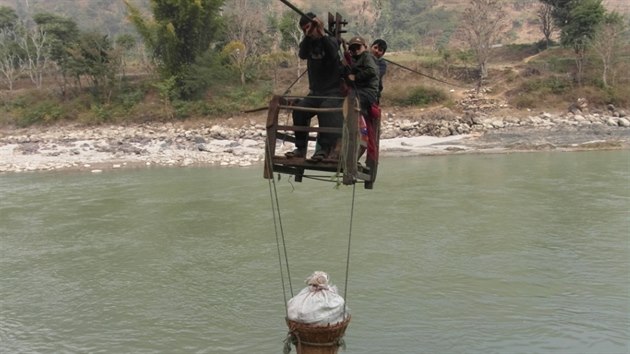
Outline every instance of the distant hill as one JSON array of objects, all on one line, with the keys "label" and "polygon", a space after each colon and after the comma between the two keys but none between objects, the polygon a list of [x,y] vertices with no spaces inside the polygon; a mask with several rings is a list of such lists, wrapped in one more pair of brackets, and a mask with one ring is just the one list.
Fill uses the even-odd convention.
[{"label": "distant hill", "polygon": [[[336,0],[292,0],[291,2],[304,11],[313,11],[319,14],[339,12],[349,20],[348,31],[370,37],[376,36],[395,37],[398,42],[394,41],[394,47],[408,46],[413,48],[418,45],[435,45],[435,42],[446,41],[456,26],[458,14],[470,4],[469,0],[406,0],[402,1]],[[100,32],[112,35],[133,32],[133,28],[126,19],[126,8],[122,0],[0,0],[0,6],[8,6],[14,8],[21,15],[42,12],[49,12],[67,16],[75,20],[82,29],[94,29]],[[508,0],[505,7],[506,15],[510,20],[511,28],[506,43],[531,43],[542,39],[536,14],[539,0]],[[614,10],[630,15],[630,0],[604,0],[605,6],[610,10]],[[278,0],[249,0],[262,1],[272,4],[272,11],[278,13],[290,10]],[[140,7],[148,8],[149,0],[131,0],[132,3]],[[381,12],[381,22],[374,22],[374,13]],[[387,7],[397,12],[388,14],[383,9]],[[383,4],[380,9],[374,6],[378,3]]]},{"label": "distant hill", "polygon": [[[48,12],[68,17],[76,21],[80,28],[85,30],[89,29],[93,29],[102,33],[113,35],[135,31],[126,18],[127,10],[125,5],[122,0],[15,0],[0,0],[0,6],[7,6],[15,9],[20,17],[27,17],[39,12]],[[148,0],[132,0],[132,3],[148,4]]]},{"label": "distant hill", "polygon": [[630,14],[630,3],[626,0],[604,0],[603,2],[607,9],[616,11],[627,14]]}]

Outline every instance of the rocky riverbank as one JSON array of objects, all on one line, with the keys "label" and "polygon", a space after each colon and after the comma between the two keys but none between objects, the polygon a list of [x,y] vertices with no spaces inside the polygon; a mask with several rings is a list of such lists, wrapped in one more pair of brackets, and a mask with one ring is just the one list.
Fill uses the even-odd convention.
[{"label": "rocky riverbank", "polygon": [[[150,166],[198,166],[211,165],[244,167],[262,163],[263,159],[265,132],[263,114],[255,117],[242,117],[210,122],[186,123],[147,124],[128,126],[106,126],[90,127],[72,126],[34,127],[22,129],[0,129],[0,173],[77,169],[95,172],[115,168]],[[381,147],[382,156],[546,150],[627,149],[630,145],[630,121],[623,111],[610,111],[589,113],[573,112],[558,114],[543,112],[537,114],[474,110],[458,114],[446,108],[429,111],[399,109],[385,110],[382,122]],[[278,144],[282,152],[292,149],[292,143]]]}]

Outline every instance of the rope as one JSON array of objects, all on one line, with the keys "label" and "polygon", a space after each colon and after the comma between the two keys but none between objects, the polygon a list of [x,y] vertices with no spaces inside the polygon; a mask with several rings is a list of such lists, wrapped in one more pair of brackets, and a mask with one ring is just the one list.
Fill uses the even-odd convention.
[{"label": "rope", "polygon": [[347,253],[346,272],[345,276],[344,295],[345,302],[344,303],[344,311],[343,316],[345,319],[347,309],[348,297],[347,298],[348,282],[349,275],[350,257],[351,244],[352,234],[353,219],[354,211],[355,200],[356,182],[353,186],[352,199],[350,216],[349,231],[348,244]]},{"label": "rope", "polygon": [[[287,278],[291,297],[293,297],[293,291],[292,287],[288,257],[280,209],[279,201],[275,179],[273,177],[268,180],[270,194],[271,206],[274,223],[277,249],[283,294],[285,309],[285,313],[288,317],[288,308],[285,281],[282,262],[282,253],[280,247],[280,238],[282,239],[283,249],[286,267]],[[272,155],[272,151],[267,151],[267,155]],[[272,161],[271,156],[269,156],[267,161]],[[280,237],[279,236],[278,230],[280,230]],[[277,211],[277,219],[276,216],[276,209]],[[274,199],[275,201],[275,207],[274,204]],[[271,171],[272,175],[273,171]]]},{"label": "rope", "polygon": [[302,72],[295,80],[284,92],[282,96],[284,96],[288,94],[293,86],[306,74],[308,70],[306,70]]},{"label": "rope", "polygon": [[451,83],[441,79],[423,73],[405,66],[392,61],[385,58],[382,59],[385,60],[385,61],[399,67],[419,75],[426,77],[435,81],[459,88],[468,89],[468,87],[465,87],[457,84]]},{"label": "rope", "polygon": [[[293,293],[288,256],[281,215],[279,201],[275,179],[271,177],[268,182],[269,186],[272,211],[276,236],[276,241],[278,256],[285,308],[285,313],[288,317],[288,303],[286,295],[286,291],[284,274],[282,260],[282,253],[284,253],[287,277],[291,295],[293,298]],[[355,201],[356,199],[356,183],[353,184],[352,199],[350,213],[349,231],[347,252],[344,287],[344,308],[343,317],[345,318],[347,312],[348,294],[348,287],[351,245]],[[303,176],[308,178],[317,179],[313,176]],[[282,242],[282,250],[280,246],[280,239]],[[277,219],[276,216],[276,209],[277,211]]]},{"label": "rope", "polygon": [[[271,181],[269,181],[269,186],[271,201],[272,212],[274,221],[274,225],[276,237],[276,242],[278,254],[278,258],[282,285],[283,295],[285,306],[285,314],[288,315],[287,299],[286,294],[286,289],[285,285],[283,268],[282,263],[282,259],[281,255],[279,238],[278,233],[278,225],[276,217],[276,211],[273,204],[273,198]],[[289,285],[290,283],[290,277],[289,279]],[[273,184],[275,185],[275,180]],[[273,189],[275,189],[274,185]]]},{"label": "rope", "polygon": [[[270,179],[269,184],[272,212],[274,219],[274,225],[276,236],[276,242],[278,254],[278,259],[283,290],[285,308],[285,312],[288,318],[288,302],[287,300],[283,265],[282,260],[282,253],[284,253],[287,277],[290,289],[291,297],[293,297],[293,291],[291,281],[290,270],[280,208],[277,188],[274,176]],[[353,185],[349,227],[348,243],[345,274],[344,291],[344,302],[343,317],[345,318],[347,313],[349,273],[352,232],[354,216],[354,209],[356,197],[356,180]],[[333,346],[341,346],[345,348],[345,342],[341,339],[337,341],[328,343],[318,343],[302,342],[298,335],[292,332],[288,333],[282,353],[289,353],[291,349],[291,343],[295,344],[299,353],[301,350],[302,344],[312,346],[326,347]],[[348,141],[348,137],[350,133],[347,128],[347,124],[344,124],[341,152],[336,176],[336,180],[327,180],[335,183],[339,186],[339,176],[341,172],[342,162],[346,159],[347,151],[349,150]],[[268,161],[273,161],[273,152],[266,148],[267,158]],[[322,178],[324,176],[312,175],[303,175],[303,177],[314,179]],[[349,105],[349,109],[357,109],[357,100]],[[282,242],[282,249],[279,243]],[[273,175],[273,167],[271,172]]]}]

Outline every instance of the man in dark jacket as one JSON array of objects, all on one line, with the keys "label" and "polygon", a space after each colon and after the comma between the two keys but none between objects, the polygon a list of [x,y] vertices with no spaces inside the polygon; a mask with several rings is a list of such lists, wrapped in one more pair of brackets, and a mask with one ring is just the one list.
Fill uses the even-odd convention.
[{"label": "man in dark jacket", "polygon": [[[309,83],[309,94],[297,104],[297,106],[314,108],[340,108],[343,103],[340,83],[341,77],[341,63],[339,53],[339,45],[336,39],[325,34],[323,24],[313,13],[308,13],[300,19],[299,24],[303,31],[305,36],[299,45],[299,57],[307,62],[307,68]],[[331,133],[319,133],[317,143],[318,149],[311,159],[317,161],[326,158],[342,135]],[[343,127],[343,116],[341,112],[323,112],[317,114],[319,127]],[[286,157],[305,157],[308,143],[308,132],[296,132],[295,150],[287,153]],[[297,126],[310,126],[310,121],[317,113],[293,110],[293,124]]]},{"label": "man in dark jacket", "polygon": [[370,108],[372,104],[377,102],[379,89],[379,70],[374,57],[367,49],[364,39],[360,37],[353,37],[348,43],[350,52],[353,60],[348,78],[353,89],[355,89],[360,101],[361,111],[364,117],[368,118]]},{"label": "man in dark jacket", "polygon": [[361,129],[361,144],[359,150],[359,158],[367,151],[367,159],[375,160],[378,154],[376,142],[376,136],[377,132],[376,127],[379,118],[372,115],[372,106],[378,104],[379,86],[379,69],[377,65],[375,57],[368,51],[364,39],[360,37],[353,37],[348,43],[350,52],[352,56],[352,66],[348,78],[350,85],[355,91],[359,98],[361,117],[365,123],[365,130]]},{"label": "man in dark jacket", "polygon": [[376,59],[377,64],[379,68],[379,85],[378,96],[377,98],[379,103],[382,94],[383,88],[383,77],[386,73],[387,69],[387,63],[383,57],[387,49],[387,44],[385,40],[381,39],[377,39],[372,43],[371,50],[372,53]]}]

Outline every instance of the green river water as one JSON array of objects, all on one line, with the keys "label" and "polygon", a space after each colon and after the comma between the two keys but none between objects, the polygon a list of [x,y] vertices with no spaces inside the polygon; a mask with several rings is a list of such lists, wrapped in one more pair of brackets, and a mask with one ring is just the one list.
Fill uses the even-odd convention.
[{"label": "green river water", "polygon": [[[262,179],[262,168],[166,168],[114,170],[98,174],[79,172],[0,174],[0,353],[281,353],[286,332],[284,299],[304,287],[303,280],[314,270],[326,271],[345,297],[353,317],[345,337],[348,353],[630,353],[630,155],[629,151],[567,152],[546,152],[492,155],[463,155],[383,159],[374,191],[306,179],[301,183],[292,183],[285,174],[276,184],[282,224],[291,275],[291,286],[283,293],[269,181]],[[345,277],[349,241],[351,241],[347,286]]]}]

